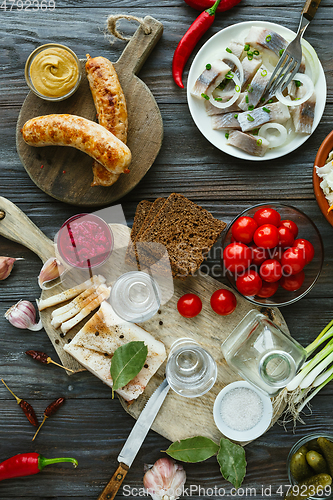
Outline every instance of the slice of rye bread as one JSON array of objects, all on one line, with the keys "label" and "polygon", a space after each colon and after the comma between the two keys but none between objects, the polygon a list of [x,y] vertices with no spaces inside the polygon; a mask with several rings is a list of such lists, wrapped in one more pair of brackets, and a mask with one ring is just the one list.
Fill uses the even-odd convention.
[{"label": "slice of rye bread", "polygon": [[[150,267],[154,257],[151,245],[146,245],[147,251],[144,250],[144,243],[149,243],[153,242],[161,244],[167,249],[171,265],[172,271],[174,277],[183,279],[192,274],[199,268],[211,248],[218,238],[225,227],[226,223],[214,218],[211,213],[186,198],[180,194],[173,193],[169,197],[148,228],[135,240],[143,247],[140,253],[140,263]],[[160,254],[160,250],[157,250],[156,255]]]},{"label": "slice of rye bread", "polygon": [[157,198],[152,204],[150,209],[139,230],[134,240],[132,241],[137,241],[138,239],[145,231],[150,225],[153,221],[155,217],[162,208],[166,201],[166,199],[164,198]]},{"label": "slice of rye bread", "polygon": [[135,254],[135,249],[133,244],[140,230],[142,225],[148,214],[153,204],[153,203],[147,200],[142,200],[137,206],[135,214],[132,228],[130,236],[131,239],[128,246],[126,253],[125,259],[128,264],[132,265],[136,265],[137,260]]}]

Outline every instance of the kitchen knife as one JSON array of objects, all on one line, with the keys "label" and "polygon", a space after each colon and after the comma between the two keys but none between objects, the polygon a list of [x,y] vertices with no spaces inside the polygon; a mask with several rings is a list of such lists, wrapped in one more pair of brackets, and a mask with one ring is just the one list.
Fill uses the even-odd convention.
[{"label": "kitchen knife", "polygon": [[170,388],[167,380],[165,379],[150,397],[135,424],[120,453],[118,457],[119,466],[106,487],[98,498],[98,500],[113,500],[117,493],[145,438],[151,426],[154,421],[163,402]]}]

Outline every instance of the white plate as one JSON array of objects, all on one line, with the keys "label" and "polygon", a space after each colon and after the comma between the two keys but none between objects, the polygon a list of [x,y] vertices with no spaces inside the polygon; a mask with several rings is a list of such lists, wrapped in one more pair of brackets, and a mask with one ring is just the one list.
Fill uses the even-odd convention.
[{"label": "white plate", "polygon": [[[207,63],[215,56],[226,48],[231,39],[237,39],[241,33],[253,26],[268,28],[276,32],[285,38],[291,40],[295,37],[295,33],[287,28],[274,23],[258,21],[255,22],[249,21],[230,26],[222,30],[213,36],[205,43],[196,56],[191,66],[188,77],[187,86],[187,99],[191,115],[196,125],[203,135],[215,146],[222,151],[235,157],[247,160],[256,161],[269,160],[281,157],[293,151],[302,145],[311,135],[297,134],[295,138],[288,143],[278,148],[267,151],[264,157],[260,157],[252,156],[241,150],[226,144],[225,131],[221,131],[213,130],[211,126],[211,117],[208,116],[205,110],[204,101],[191,96],[190,91],[193,87],[197,78],[203,71]],[[324,71],[319,61],[319,76],[315,87],[317,99],[312,134],[318,125],[323,114],[326,102],[326,81]]]}]

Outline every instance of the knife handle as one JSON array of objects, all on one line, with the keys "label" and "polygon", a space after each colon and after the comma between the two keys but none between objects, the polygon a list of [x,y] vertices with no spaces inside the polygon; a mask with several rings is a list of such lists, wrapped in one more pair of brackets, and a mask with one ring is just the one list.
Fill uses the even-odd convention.
[{"label": "knife handle", "polygon": [[130,467],[123,463],[120,463],[116,471],[109,482],[100,495],[97,500],[113,500],[115,497]]}]

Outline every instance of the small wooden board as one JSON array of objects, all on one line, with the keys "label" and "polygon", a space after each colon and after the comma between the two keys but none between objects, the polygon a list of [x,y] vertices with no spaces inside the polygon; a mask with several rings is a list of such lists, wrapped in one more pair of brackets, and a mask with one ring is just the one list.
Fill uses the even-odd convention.
[{"label": "small wooden board", "polygon": [[333,149],[333,130],[325,139],[321,145],[316,156],[314,164],[313,173],[313,181],[314,191],[318,205],[321,211],[328,222],[333,226],[333,211],[328,212],[329,208],[329,204],[325,196],[323,191],[320,186],[322,180],[317,174],[315,166],[324,166],[330,153]]},{"label": "small wooden board", "polygon": [[[99,206],[111,204],[131,191],[148,171],[156,158],[162,144],[163,126],[161,115],[155,99],[149,89],[135,74],[139,71],[160,38],[163,30],[163,24],[148,15],[144,21],[151,27],[151,33],[146,35],[140,26],[125,48],[120,58],[114,65],[126,98],[129,126],[127,143],[132,153],[132,161],[129,174],[122,174],[116,183],[109,187],[91,187],[92,177],[92,158],[76,149],[56,146],[39,148],[28,146],[22,138],[21,130],[25,122],[33,117],[56,113],[67,113],[81,116],[95,121],[96,112],[84,68],[85,60],[81,60],[82,68],[82,78],[80,86],[76,93],[66,100],[54,103],[40,99],[33,92],[29,93],[23,105],[18,119],[16,135],[17,149],[21,162],[35,184],[46,193],[60,201],[79,206]],[[92,57],[102,55],[107,57],[107,54],[91,54]]]},{"label": "small wooden board", "polygon": [[[234,313],[226,317],[222,317],[213,312],[210,305],[210,297],[215,290],[227,287],[209,276],[200,274],[196,277],[190,277],[184,281],[174,280],[174,293],[171,299],[160,308],[160,312],[148,321],[140,325],[156,338],[164,343],[168,354],[172,342],[180,338],[189,337],[200,343],[216,360],[218,368],[217,382],[212,389],[202,397],[191,399],[184,398],[170,391],[162,407],[153,424],[152,429],[172,441],[198,435],[206,436],[216,441],[221,437],[213,419],[213,405],[218,392],[226,385],[241,378],[227,364],[222,354],[221,344],[246,314],[255,306],[237,294],[237,307]],[[44,262],[55,253],[54,243],[46,237],[18,207],[4,198],[0,197],[0,211],[6,212],[5,218],[0,221],[0,235],[22,244],[34,251]],[[129,270],[124,261],[131,230],[126,226],[118,224],[110,225],[114,238],[113,261],[97,270],[107,278],[107,284],[111,284],[120,274]],[[77,333],[87,319],[71,330],[64,338],[59,337],[60,331],[51,325],[51,313],[54,308],[48,308],[40,313],[44,328],[60,358],[63,365],[76,371],[83,370],[82,366],[63,350],[63,345]],[[123,406],[127,412],[135,418],[139,416],[147,400],[164,378],[165,362],[151,380],[144,392],[133,404],[129,405],[120,398]],[[193,292],[200,296],[203,303],[203,309],[197,317],[189,319],[180,316],[177,310],[177,301],[184,294]],[[288,332],[288,328],[279,309],[260,308],[266,314],[278,325]],[[46,298],[67,288],[62,283],[51,290],[43,290],[40,298]]]}]

